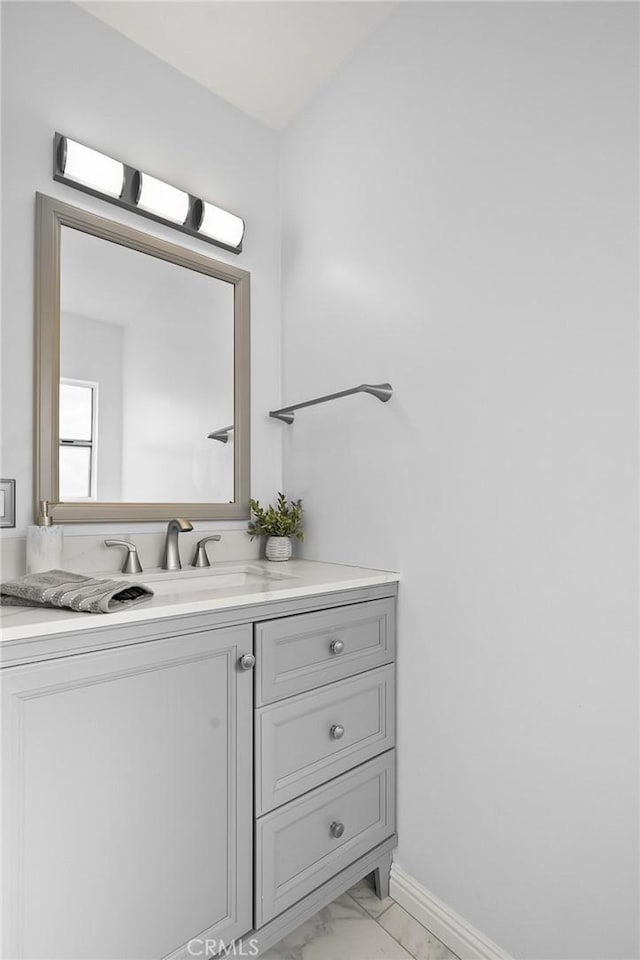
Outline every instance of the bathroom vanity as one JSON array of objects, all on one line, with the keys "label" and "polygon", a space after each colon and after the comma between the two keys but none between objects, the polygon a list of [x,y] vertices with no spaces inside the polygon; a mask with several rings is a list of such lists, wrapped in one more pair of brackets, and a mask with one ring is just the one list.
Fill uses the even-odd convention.
[{"label": "bathroom vanity", "polygon": [[3,726],[4,956],[19,958],[183,958],[221,953],[233,939],[242,938],[246,954],[264,951],[366,874],[374,871],[379,894],[386,894],[394,834],[394,675],[397,574],[292,560],[281,573],[273,563],[213,564],[211,570],[138,576],[158,592],[149,603],[109,616],[4,607],[2,652]]}]

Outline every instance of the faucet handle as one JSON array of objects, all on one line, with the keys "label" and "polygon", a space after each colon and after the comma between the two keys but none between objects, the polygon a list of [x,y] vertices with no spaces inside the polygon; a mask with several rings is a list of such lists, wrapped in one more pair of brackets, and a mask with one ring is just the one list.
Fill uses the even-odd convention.
[{"label": "faucet handle", "polygon": [[210,564],[206,550],[205,544],[211,541],[221,541],[221,535],[215,534],[206,537],[198,541],[194,554],[193,560],[191,565],[194,567],[209,567]]},{"label": "faucet handle", "polygon": [[105,546],[122,546],[127,548],[127,556],[121,569],[121,572],[126,573],[138,574],[144,572],[139,560],[136,546],[128,541],[108,539],[104,541]]}]

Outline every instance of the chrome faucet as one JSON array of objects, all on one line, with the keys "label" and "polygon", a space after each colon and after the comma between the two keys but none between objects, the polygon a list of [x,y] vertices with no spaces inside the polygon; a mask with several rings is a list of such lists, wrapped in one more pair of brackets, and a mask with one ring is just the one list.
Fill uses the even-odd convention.
[{"label": "chrome faucet", "polygon": [[193,530],[192,524],[188,521],[181,518],[176,518],[169,521],[167,529],[161,568],[167,570],[177,570],[181,569],[181,565],[178,541],[178,534],[182,532],[187,532]]}]

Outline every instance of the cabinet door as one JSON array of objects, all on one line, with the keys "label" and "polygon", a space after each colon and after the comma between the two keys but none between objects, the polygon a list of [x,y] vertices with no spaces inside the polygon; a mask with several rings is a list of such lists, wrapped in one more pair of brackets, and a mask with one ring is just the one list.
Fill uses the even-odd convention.
[{"label": "cabinet door", "polygon": [[[140,960],[165,957],[198,937],[228,941],[251,930],[252,803],[251,790],[252,672],[238,669],[238,657],[252,650],[251,629],[245,626],[214,630],[3,671],[4,957],[13,958]],[[190,952],[203,952],[199,942]]]}]

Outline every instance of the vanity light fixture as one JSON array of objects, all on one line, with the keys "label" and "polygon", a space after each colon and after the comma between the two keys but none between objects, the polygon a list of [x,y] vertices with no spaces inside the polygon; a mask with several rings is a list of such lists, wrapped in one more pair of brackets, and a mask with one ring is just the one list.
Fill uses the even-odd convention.
[{"label": "vanity light fixture", "polygon": [[202,212],[199,224],[197,229],[199,234],[234,248],[241,245],[244,233],[245,225],[242,219],[204,200],[201,204]]},{"label": "vanity light fixture", "polygon": [[54,138],[54,180],[61,182],[129,210],[135,212],[187,234],[237,254],[242,252],[245,227],[243,219],[207,201],[195,196],[141,170],[126,164],[57,132]]},{"label": "vanity light fixture", "polygon": [[59,157],[59,166],[64,178],[109,196],[119,198],[123,191],[125,175],[124,166],[121,162],[114,160],[108,156],[63,136],[58,147]]},{"label": "vanity light fixture", "polygon": [[136,205],[138,209],[153,214],[163,220],[169,220],[174,223],[184,225],[189,212],[190,199],[187,193],[141,171],[138,176],[139,187],[136,199]]}]

